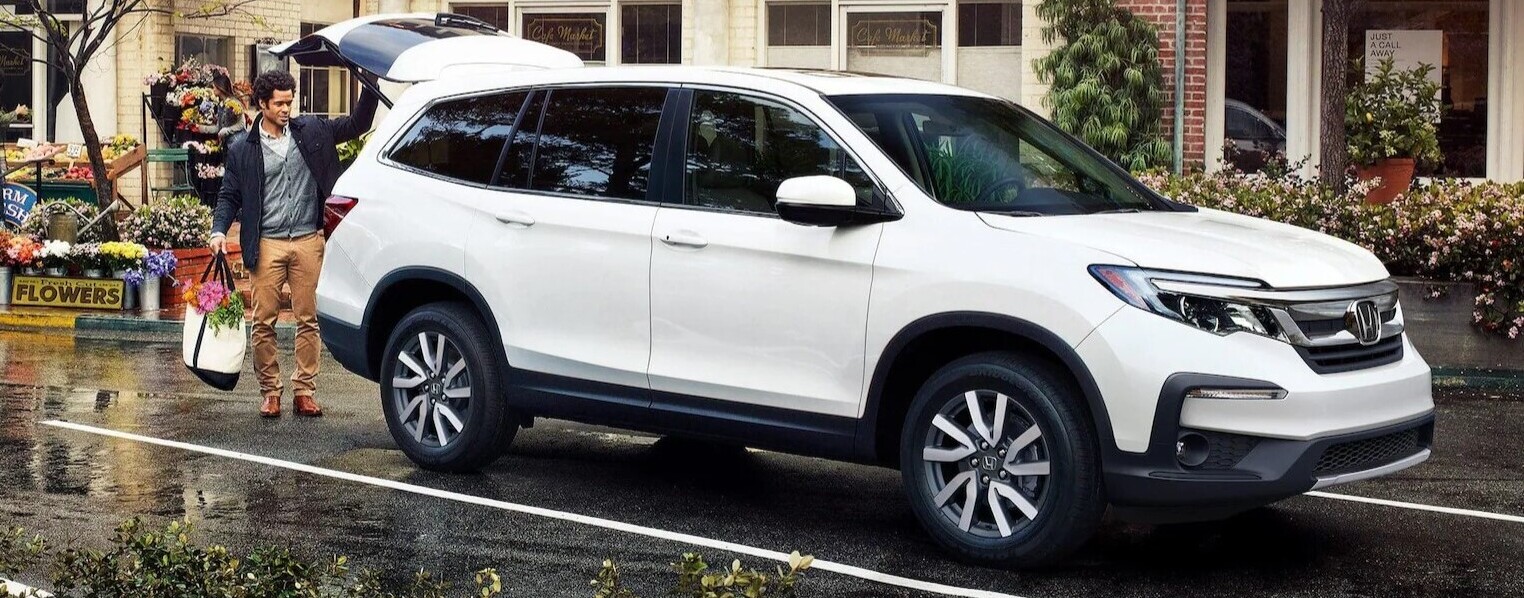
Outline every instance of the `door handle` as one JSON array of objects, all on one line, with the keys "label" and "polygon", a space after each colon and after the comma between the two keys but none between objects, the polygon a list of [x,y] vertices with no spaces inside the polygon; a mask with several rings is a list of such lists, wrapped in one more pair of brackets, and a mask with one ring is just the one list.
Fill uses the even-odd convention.
[{"label": "door handle", "polygon": [[495,219],[500,222],[506,224],[519,226],[527,228],[534,225],[536,221],[528,215],[522,212],[514,211],[510,212],[505,212],[494,214]]},{"label": "door handle", "polygon": [[661,239],[664,244],[675,247],[681,247],[697,249],[702,248],[707,246],[707,241],[702,237],[690,232],[678,232],[663,235]]}]

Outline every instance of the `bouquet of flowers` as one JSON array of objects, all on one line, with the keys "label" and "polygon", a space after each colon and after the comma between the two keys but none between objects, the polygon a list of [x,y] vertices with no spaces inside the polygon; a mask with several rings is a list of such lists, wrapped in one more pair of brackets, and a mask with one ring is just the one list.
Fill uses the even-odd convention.
[{"label": "bouquet of flowers", "polygon": [[96,243],[81,243],[73,246],[71,252],[70,256],[73,262],[83,270],[104,270],[106,266],[105,259],[100,250],[100,244]]},{"label": "bouquet of flowers", "polygon": [[49,240],[42,243],[42,249],[39,255],[44,267],[49,268],[67,268],[71,263],[71,244],[65,241]]},{"label": "bouquet of flowers", "polygon": [[103,265],[113,271],[132,271],[141,269],[148,252],[146,248],[140,244],[127,242],[107,242],[100,245],[100,252],[103,257]]},{"label": "bouquet of flowers", "polygon": [[[156,278],[172,278],[178,264],[178,259],[172,251],[156,251],[148,254],[144,261],[147,275]],[[171,284],[178,286],[179,282],[173,279]]]},{"label": "bouquet of flowers", "polygon": [[222,148],[216,140],[211,140],[206,142],[188,141],[182,144],[182,148],[195,151],[199,154],[206,155],[213,154],[221,151]]},{"label": "bouquet of flowers", "polygon": [[213,179],[222,178],[225,173],[225,167],[221,165],[214,165],[201,163],[197,165],[197,176],[201,179]]},{"label": "bouquet of flowers", "polygon": [[189,279],[180,283],[186,288],[182,295],[188,305],[205,318],[214,332],[220,329],[234,329],[243,321],[245,308],[242,296],[230,289],[221,282],[215,280],[202,283],[194,283]]},{"label": "bouquet of flowers", "polygon": [[0,266],[23,267],[37,267],[42,247],[34,238],[24,235],[13,235],[5,239],[3,246],[0,246]]},{"label": "bouquet of flowers", "polygon": [[212,222],[212,212],[194,196],[178,196],[166,201],[142,206],[122,223],[122,237],[152,248],[199,248],[207,245]]}]

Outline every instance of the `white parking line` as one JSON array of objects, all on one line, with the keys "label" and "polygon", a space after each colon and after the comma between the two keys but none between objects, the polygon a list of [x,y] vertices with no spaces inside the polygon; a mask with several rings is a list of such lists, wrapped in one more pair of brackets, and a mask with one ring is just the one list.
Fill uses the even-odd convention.
[{"label": "white parking line", "polygon": [[[725,541],[572,513],[490,499],[265,457],[176,441],[167,440],[57,420],[42,421],[46,425],[81,432],[213,455],[337,479],[393,489],[410,493],[565,521],[752,556],[787,563],[788,555],[784,553]],[[816,559],[811,568],[845,575],[879,583],[938,594],[971,598],[1021,598],[1011,594],[952,586],[898,576],[834,562]]]},{"label": "white parking line", "polygon": [[1519,523],[1524,523],[1524,517],[1480,511],[1428,505],[1341,494],[1313,491],[1304,494],[1308,496],[1402,508],[1466,516]]}]

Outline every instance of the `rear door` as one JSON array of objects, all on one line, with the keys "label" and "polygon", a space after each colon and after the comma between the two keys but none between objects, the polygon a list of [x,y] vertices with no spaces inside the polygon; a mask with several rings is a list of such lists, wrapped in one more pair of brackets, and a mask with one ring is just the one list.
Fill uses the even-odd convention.
[{"label": "rear door", "polygon": [[[650,196],[654,148],[669,89],[650,84],[550,88],[538,90],[525,110],[490,190],[477,205],[480,215],[469,239],[466,271],[494,309],[510,364],[522,373],[516,385],[560,393],[576,386],[601,385],[598,397],[644,411],[650,346],[650,232],[658,209]],[[566,407],[564,400],[549,407]]]}]

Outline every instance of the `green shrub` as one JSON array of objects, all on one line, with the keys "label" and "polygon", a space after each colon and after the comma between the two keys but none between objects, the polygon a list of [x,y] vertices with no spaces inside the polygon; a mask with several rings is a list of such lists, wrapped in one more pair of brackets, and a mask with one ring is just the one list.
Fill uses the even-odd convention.
[{"label": "green shrub", "polygon": [[1317,181],[1292,174],[1273,177],[1225,171],[1213,174],[1193,173],[1177,176],[1151,172],[1139,177],[1159,192],[1184,203],[1274,220],[1319,231],[1353,242],[1373,252],[1394,275],[1475,283],[1478,292],[1473,313],[1475,326],[1516,339],[1524,329],[1524,183],[1503,184],[1445,180],[1416,188],[1388,205],[1370,205],[1362,201],[1372,182],[1352,183],[1342,195]]},{"label": "green shrub", "polygon": [[1159,130],[1163,100],[1163,77],[1158,57],[1159,39],[1154,25],[1115,5],[1114,0],[1042,0],[1036,11],[1047,24],[1042,31],[1046,43],[1060,42],[1052,51],[1034,64],[1041,81],[1052,85],[1044,104],[1052,109],[1052,122],[1119,164],[1134,170],[1166,166],[1173,160],[1172,147]]},{"label": "green shrub", "polygon": [[138,243],[153,249],[175,249],[198,248],[207,246],[212,224],[212,211],[193,196],[177,196],[165,201],[141,206],[123,222],[122,231],[123,240]]},{"label": "green shrub", "polygon": [[[201,547],[192,541],[192,525],[187,521],[173,521],[161,529],[149,529],[136,517],[117,526],[108,550],[68,548],[55,551],[44,539],[14,527],[0,535],[0,577],[11,578],[46,564],[55,597],[150,598],[439,598],[468,595],[485,598],[503,595],[502,579],[495,569],[478,570],[464,591],[422,569],[400,587],[388,587],[375,570],[352,571],[346,557],[312,561],[297,557],[283,547],[259,547],[242,559],[220,546]],[[786,569],[778,566],[776,575],[743,568],[738,559],[729,568],[711,572],[701,556],[690,552],[671,567],[678,576],[675,587],[666,595],[695,598],[790,597],[814,558],[794,552]],[[595,598],[638,598],[621,580],[617,565],[606,559],[592,584]]]}]

